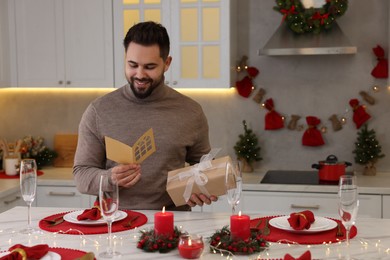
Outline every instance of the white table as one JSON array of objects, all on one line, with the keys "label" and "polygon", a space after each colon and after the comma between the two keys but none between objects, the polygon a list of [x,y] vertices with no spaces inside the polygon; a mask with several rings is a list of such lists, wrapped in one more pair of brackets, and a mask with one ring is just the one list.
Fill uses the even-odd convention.
[{"label": "white table", "polygon": [[[16,207],[0,214],[0,250],[6,250],[12,245],[19,243],[30,246],[44,243],[52,247],[60,247],[78,249],[88,252],[94,252],[96,256],[106,249],[107,235],[68,235],[52,233],[44,231],[41,235],[23,235],[16,232],[27,224],[27,207]],[[351,254],[357,259],[390,259],[390,219],[357,219],[358,235],[351,242]],[[201,259],[227,259],[227,255],[213,254],[208,251],[207,239],[218,229],[229,224],[229,214],[223,213],[179,212],[175,212],[175,225],[182,228],[190,233],[197,233],[204,236],[206,247]],[[346,251],[345,243],[326,245],[309,246],[305,245],[292,245],[272,243],[268,251],[261,253],[261,259],[273,258],[282,258],[287,253],[297,257],[307,250],[311,251],[313,258],[320,259],[341,259],[340,255]],[[120,259],[181,259],[177,249],[165,254],[155,253],[148,253],[136,248],[140,229],[115,233],[116,249],[124,255]],[[38,222],[43,218],[51,215],[77,209],[33,207],[32,212],[33,226],[38,227]],[[148,222],[141,229],[149,229],[153,227],[153,215],[156,211],[140,211],[148,217]],[[249,256],[233,256],[229,259],[256,259],[258,255],[254,254]],[[262,217],[259,215],[251,215],[251,218]]]}]

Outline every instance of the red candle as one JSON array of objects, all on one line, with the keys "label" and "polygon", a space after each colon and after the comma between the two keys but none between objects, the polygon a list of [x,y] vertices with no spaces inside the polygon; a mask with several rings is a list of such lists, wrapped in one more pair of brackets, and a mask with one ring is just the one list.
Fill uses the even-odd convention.
[{"label": "red candle", "polygon": [[200,257],[203,251],[204,247],[202,236],[198,236],[182,235],[180,238],[178,248],[180,254],[183,258],[188,259],[195,259]]},{"label": "red candle", "polygon": [[159,212],[155,213],[154,218],[154,231],[156,236],[161,235],[168,236],[172,236],[174,233],[174,216],[172,212],[165,212],[165,207],[163,207],[162,212]]},{"label": "red candle", "polygon": [[231,235],[232,239],[240,239],[245,240],[249,238],[250,236],[250,220],[249,216],[245,215],[241,215],[241,210],[238,215],[232,215],[230,218],[230,223]]}]

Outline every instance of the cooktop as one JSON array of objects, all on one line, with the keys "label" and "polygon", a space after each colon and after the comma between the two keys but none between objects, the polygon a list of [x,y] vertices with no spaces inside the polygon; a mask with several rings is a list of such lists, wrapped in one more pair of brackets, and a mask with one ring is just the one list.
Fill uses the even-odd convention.
[{"label": "cooktop", "polygon": [[[268,170],[260,183],[279,184],[286,184],[319,185],[338,185],[338,181],[325,181],[319,180],[318,170],[310,171],[306,171],[284,170]],[[345,173],[348,174],[353,174],[351,173]]]}]

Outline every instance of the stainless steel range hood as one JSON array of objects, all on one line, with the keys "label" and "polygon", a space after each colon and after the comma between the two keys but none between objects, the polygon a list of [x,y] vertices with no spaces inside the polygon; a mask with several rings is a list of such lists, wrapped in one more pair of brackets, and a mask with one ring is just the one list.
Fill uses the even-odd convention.
[{"label": "stainless steel range hood", "polygon": [[281,25],[269,40],[263,48],[258,51],[258,55],[267,55],[271,56],[280,55],[319,55],[342,54],[355,54],[357,51],[357,47],[352,45],[349,40],[344,34],[336,22],[334,23],[332,29],[326,32],[322,32],[319,34],[306,34],[298,35],[294,33],[285,25]]}]

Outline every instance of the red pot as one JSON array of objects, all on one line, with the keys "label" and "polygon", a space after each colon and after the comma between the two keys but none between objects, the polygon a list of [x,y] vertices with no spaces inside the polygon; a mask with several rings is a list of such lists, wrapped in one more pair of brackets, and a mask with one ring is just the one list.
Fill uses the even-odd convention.
[{"label": "red pot", "polygon": [[329,155],[326,159],[325,161],[321,161],[320,160],[318,164],[313,164],[312,167],[319,170],[319,180],[322,181],[338,181],[341,175],[344,175],[346,167],[353,165],[349,162],[345,162],[339,161],[335,155]]}]

